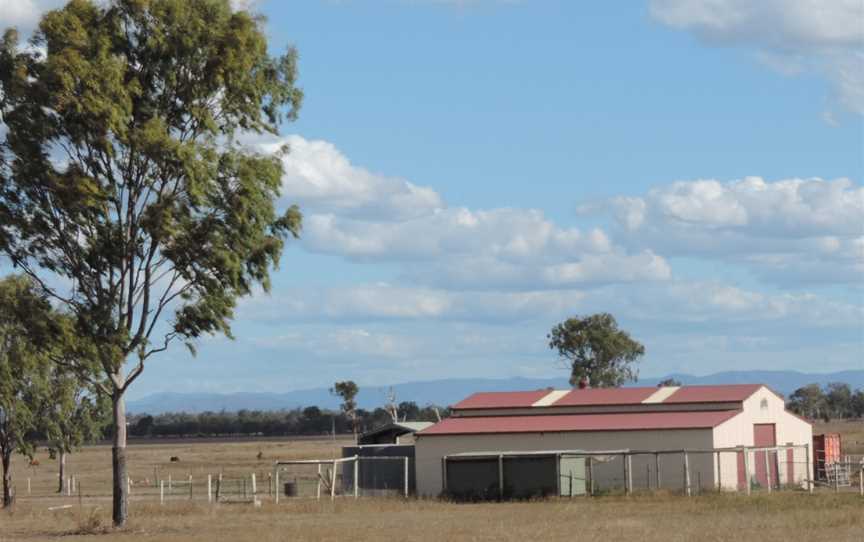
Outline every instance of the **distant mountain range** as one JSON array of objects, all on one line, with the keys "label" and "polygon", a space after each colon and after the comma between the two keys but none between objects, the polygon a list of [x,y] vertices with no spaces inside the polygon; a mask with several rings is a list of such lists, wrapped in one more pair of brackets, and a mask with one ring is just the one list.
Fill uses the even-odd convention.
[{"label": "distant mountain range", "polygon": [[[226,394],[208,393],[184,393],[164,392],[152,394],[127,403],[129,413],[158,414],[168,412],[236,411],[241,409],[258,410],[270,410],[289,409],[314,405],[323,408],[337,408],[340,401],[323,388],[276,393],[247,392]],[[496,379],[468,378],[403,383],[392,386],[398,401],[414,401],[420,406],[431,404],[443,406],[453,404],[472,393],[480,391],[500,391],[529,390],[550,387],[561,389],[570,387],[566,378],[544,379],[516,378]],[[832,382],[845,382],[855,389],[864,387],[864,370],[829,373],[804,373],[792,371],[745,371],[723,372],[705,376],[695,376],[684,374],[671,374],[666,377],[641,379],[636,385],[653,386],[665,378],[673,378],[689,385],[752,383],[762,383],[785,395],[806,384],[815,383],[822,385]],[[358,397],[359,408],[372,409],[384,405],[388,386],[380,387],[361,387]]]}]

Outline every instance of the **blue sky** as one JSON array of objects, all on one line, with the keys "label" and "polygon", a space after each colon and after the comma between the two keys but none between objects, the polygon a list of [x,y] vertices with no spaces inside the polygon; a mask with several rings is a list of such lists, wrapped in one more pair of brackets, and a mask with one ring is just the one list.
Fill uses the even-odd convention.
[{"label": "blue sky", "polygon": [[[264,14],[274,54],[291,43],[300,50],[300,83],[307,95],[298,121],[283,127],[280,139],[260,144],[290,143],[282,204],[299,203],[306,217],[304,238],[287,249],[270,293],[242,301],[231,341],[218,337],[203,341],[194,360],[180,346],[155,359],[129,393],[132,398],[156,391],[272,391],[329,386],[335,379],[353,379],[363,386],[463,376],[566,376],[544,339],[549,327],[568,316],[608,310],[648,348],[641,374],[654,376],[676,371],[702,374],[733,369],[790,369],[816,372],[864,368],[864,35],[864,8],[858,1],[764,0],[654,0],[623,2],[388,0],[256,2],[252,8]],[[17,1],[0,22],[27,28],[50,2]]]}]

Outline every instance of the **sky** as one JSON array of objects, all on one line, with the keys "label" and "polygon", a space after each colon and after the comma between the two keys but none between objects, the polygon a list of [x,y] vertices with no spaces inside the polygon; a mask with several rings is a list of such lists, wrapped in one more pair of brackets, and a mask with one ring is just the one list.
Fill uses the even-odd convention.
[{"label": "sky", "polygon": [[[330,386],[336,380],[352,379],[365,388],[400,382],[461,377],[567,377],[567,371],[547,345],[546,332],[567,317],[608,311],[647,349],[639,370],[643,376],[756,369],[820,372],[864,369],[864,6],[859,0],[659,0],[604,2],[523,0],[308,0],[244,4],[267,17],[266,30],[273,55],[296,45],[304,100],[298,121],[281,127],[280,137],[255,142],[264,151],[288,143],[280,207],[297,203],[305,215],[302,238],[288,245],[270,291],[241,300],[233,327],[235,339],[204,338],[194,359],[180,344],[152,360],[127,395],[133,399],[158,391],[205,392],[278,391]],[[60,2],[8,0],[0,8],[0,25],[31,31],[41,12]]]}]

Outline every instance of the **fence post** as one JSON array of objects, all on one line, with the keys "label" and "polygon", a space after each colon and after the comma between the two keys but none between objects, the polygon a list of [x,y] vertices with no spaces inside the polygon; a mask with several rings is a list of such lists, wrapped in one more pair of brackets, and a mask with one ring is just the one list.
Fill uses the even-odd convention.
[{"label": "fence post", "polygon": [[[274,474],[273,478],[274,484],[274,502],[278,505],[280,492],[279,483],[279,468],[277,463],[274,469]],[[320,472],[320,465],[319,467],[319,474]],[[320,487],[320,480],[319,482],[319,489]]]},{"label": "fence post", "polygon": [[132,484],[131,479],[132,478],[127,475],[126,486],[127,484],[127,495],[131,495],[132,494],[131,490]]},{"label": "fence post", "polygon": [[409,495],[409,457],[405,455],[404,460],[404,496],[407,498]]},{"label": "fence post", "polygon": [[172,492],[173,485],[172,482],[172,476],[169,472],[168,479],[168,491],[169,497],[171,496]]},{"label": "fence post", "polygon": [[[317,483],[316,497],[319,501],[321,497],[322,470],[322,464],[318,462],[317,469]],[[278,494],[278,487],[277,492]]]},{"label": "fence post", "polygon": [[626,455],[627,461],[627,493],[632,495],[633,488],[633,484],[632,461],[632,455],[628,454]]},{"label": "fence post", "polygon": [[651,489],[650,470],[650,463],[646,463],[646,490],[650,490]]},{"label": "fence post", "polygon": [[815,476],[815,469],[811,476],[811,467],[812,467],[810,459],[810,447],[809,443],[805,443],[805,458],[806,466],[805,464],[806,481],[808,492],[813,493],[813,479]]},{"label": "fence post", "polygon": [[27,481],[27,488],[28,496],[31,495],[31,480],[28,476]]},{"label": "fence post", "polygon": [[590,488],[589,493],[592,497],[594,495],[595,481],[593,469],[593,458],[588,456],[588,467],[590,482]]},{"label": "fence post", "polygon": [[859,491],[861,496],[864,496],[864,466],[862,466],[859,472]]},{"label": "fence post", "polygon": [[716,484],[718,493],[722,491],[722,482],[721,459],[721,455],[719,451],[715,452],[716,457],[717,469],[717,479]]},{"label": "fence post", "polygon": [[217,480],[216,493],[216,500],[217,504],[220,500],[221,494],[221,489],[223,477],[223,475],[220,471],[220,473]]},{"label": "fence post", "polygon": [[764,452],[766,476],[766,484],[768,493],[770,494],[772,490],[771,476],[770,459],[770,454],[767,449]]},{"label": "fence post", "polygon": [[359,463],[360,459],[359,455],[355,455],[354,463],[353,468],[354,493],[354,497],[356,500],[359,496]]},{"label": "fence post", "polygon": [[498,496],[498,501],[503,500],[504,485],[503,474],[503,455],[499,453],[498,458],[498,487],[499,491]]},{"label": "fence post", "polygon": [[193,501],[193,481],[192,476],[190,473],[188,477],[189,489],[189,499]]},{"label": "fence post", "polygon": [[253,497],[257,496],[257,486],[256,475],[254,472],[251,474],[251,478],[252,492]]},{"label": "fence post", "polygon": [[745,448],[743,452],[744,464],[745,477],[746,495],[750,496],[752,490],[750,480],[749,455],[749,449]]},{"label": "fence post", "polygon": [[335,501],[337,471],[336,468],[338,463],[334,460],[332,464],[331,485],[331,501]]},{"label": "fence post", "polygon": [[660,455],[657,453],[654,454],[655,459],[656,481],[656,488],[658,491],[661,487],[661,480],[660,459]]},{"label": "fence post", "polygon": [[207,478],[207,501],[208,503],[212,503],[212,475],[208,473]]},{"label": "fence post", "polygon": [[689,471],[689,460],[688,453],[684,450],[684,482],[685,490],[687,497],[691,496],[690,472]]},{"label": "fence post", "polygon": [[160,480],[160,505],[164,505],[164,480]]}]

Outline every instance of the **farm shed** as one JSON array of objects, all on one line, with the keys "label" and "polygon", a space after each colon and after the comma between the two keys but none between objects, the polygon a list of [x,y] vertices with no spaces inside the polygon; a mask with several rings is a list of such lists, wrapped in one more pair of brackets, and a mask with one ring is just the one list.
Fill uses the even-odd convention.
[{"label": "farm shed", "polygon": [[[591,482],[597,489],[630,488],[719,488],[727,490],[743,489],[748,484],[765,487],[799,484],[811,478],[809,448],[813,436],[810,423],[786,411],[783,398],[762,384],[739,385],[556,390],[477,393],[453,406],[451,417],[415,434],[417,494],[433,497],[448,489],[447,481],[460,489],[488,487],[488,477],[479,459],[476,471],[460,465],[465,478],[448,477],[447,469],[468,455],[496,457],[502,453],[568,451],[572,457],[591,457]],[[789,449],[757,449],[789,445]]]},{"label": "farm shed", "polygon": [[410,444],[413,440],[413,435],[417,432],[432,426],[433,422],[409,422],[394,422],[363,433],[358,440],[358,444],[363,445],[388,444]]}]

